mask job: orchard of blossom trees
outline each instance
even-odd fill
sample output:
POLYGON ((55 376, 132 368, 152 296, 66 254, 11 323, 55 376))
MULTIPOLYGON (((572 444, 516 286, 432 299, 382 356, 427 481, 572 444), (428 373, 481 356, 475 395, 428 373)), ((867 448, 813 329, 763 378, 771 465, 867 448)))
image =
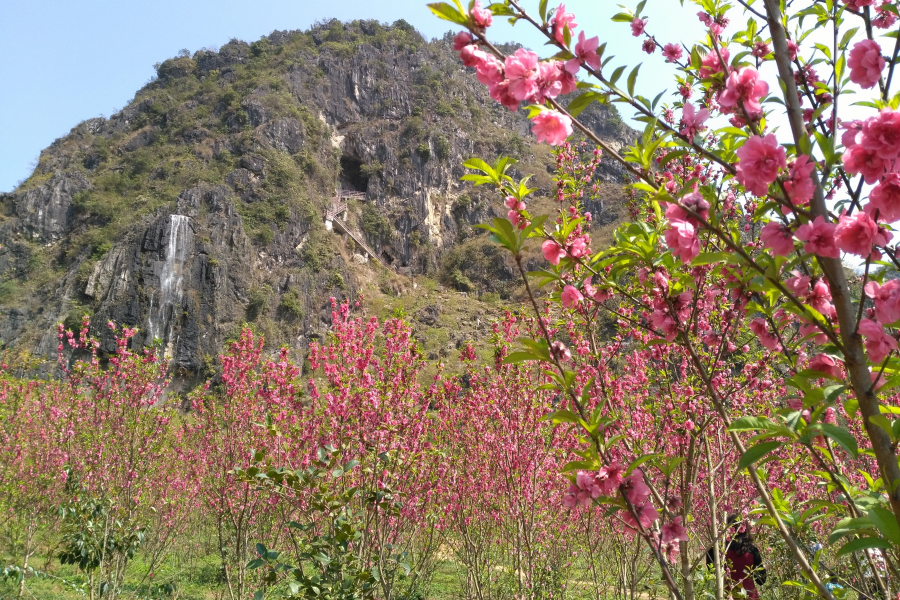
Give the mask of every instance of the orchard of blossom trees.
POLYGON ((900 214, 900 94, 891 90, 900 47, 897 4, 890 0, 693 0, 705 34, 698 40, 669 39, 674 27, 656 27, 643 2, 612 17, 633 35, 634 48, 615 49, 623 56, 642 51, 671 71, 670 95, 638 95, 639 66, 625 65, 601 39, 601 27, 544 0, 531 7, 512 1, 429 4, 435 15, 460 27, 454 47, 495 100, 512 110, 528 110, 536 139, 554 146, 557 214, 530 213, 531 190, 508 158, 467 160, 464 181, 493 188, 507 216, 484 226, 520 271, 524 305, 493 324, 494 361, 482 365, 469 345, 461 350, 459 375, 423 373, 425 363, 405 322, 365 317, 365 302, 333 302, 332 335, 311 348, 303 366, 269 352, 249 328, 221 359, 222 377, 183 396, 174 395, 157 352, 129 348, 133 330, 121 329, 117 353, 99 357, 87 321, 80 332, 59 330, 62 379, 40 382, 0 377, 0 547, 6 593, 22 599, 42 585, 96 597, 185 598, 203 563, 214 569, 208 585, 216 598, 436 599, 448 564, 457 578, 451 596, 469 599, 773 597, 900 598, 900 356, 900 260, 892 229, 900 214), (592 243, 588 201, 599 197, 596 172, 602 161, 617 161, 628 175, 630 222, 620 226, 607 249, 592 243), (577 119, 592 102, 616 102, 646 126, 632 147, 612 149, 577 119), (499 18, 545 37, 546 57, 522 47, 505 56, 490 35, 499 18), (749 565, 737 566, 733 547, 746 534, 749 565), (536 255, 544 259, 540 271, 524 271, 536 255))

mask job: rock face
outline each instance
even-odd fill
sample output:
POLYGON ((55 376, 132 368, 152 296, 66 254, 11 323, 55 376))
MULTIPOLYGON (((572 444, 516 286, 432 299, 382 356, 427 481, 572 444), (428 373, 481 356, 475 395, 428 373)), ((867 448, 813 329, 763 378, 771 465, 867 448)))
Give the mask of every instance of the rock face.
MULTIPOLYGON (((403 275, 426 274, 467 292, 495 291, 490 282, 506 277, 508 268, 485 253, 488 246, 471 228, 503 209, 488 193, 461 183, 462 161, 476 155, 491 161, 501 153, 519 158, 521 172, 536 171, 538 185, 546 197, 553 187, 547 173, 548 149, 532 145, 527 119, 492 102, 471 72, 460 65, 448 38, 428 42, 402 21, 391 27, 368 21, 346 24, 334 21, 305 32, 276 32, 252 44, 232 40, 217 52, 203 51, 162 62, 156 80, 140 90, 131 104, 110 118, 86 120, 43 152, 33 175, 11 194, 0 194, 0 343, 47 359, 44 371, 53 372, 57 320, 73 326, 87 313, 105 352, 114 350, 113 334, 106 324, 138 328, 132 342, 140 347, 158 341, 176 369, 185 374, 203 374, 244 322, 252 322, 269 340, 302 350, 308 340, 322 334, 330 322, 330 296, 352 296, 358 287, 357 274, 378 269, 352 241, 325 230, 323 222, 338 187, 359 192, 342 214, 349 227, 360 233, 389 271, 403 275), (501 276, 465 274, 469 264, 498 269, 501 276)), ((594 104, 582 116, 614 147, 625 145, 634 135, 610 108, 594 104)), ((621 181, 622 172, 606 164, 597 176, 605 182, 621 181)), ((597 223, 616 219, 605 204, 594 208, 597 223)))

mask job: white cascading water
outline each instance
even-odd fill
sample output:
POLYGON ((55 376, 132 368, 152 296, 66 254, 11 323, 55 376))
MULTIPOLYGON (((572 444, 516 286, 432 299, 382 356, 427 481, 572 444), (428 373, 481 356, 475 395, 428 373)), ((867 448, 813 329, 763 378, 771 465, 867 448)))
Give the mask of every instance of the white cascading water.
POLYGON ((192 231, 189 224, 190 218, 186 216, 171 214, 170 219, 170 226, 168 240, 165 250, 165 260, 160 271, 160 285, 158 301, 152 295, 148 319, 148 326, 149 340, 156 338, 162 338, 166 330, 171 315, 170 311, 180 304, 183 293, 183 268, 191 245, 192 231))

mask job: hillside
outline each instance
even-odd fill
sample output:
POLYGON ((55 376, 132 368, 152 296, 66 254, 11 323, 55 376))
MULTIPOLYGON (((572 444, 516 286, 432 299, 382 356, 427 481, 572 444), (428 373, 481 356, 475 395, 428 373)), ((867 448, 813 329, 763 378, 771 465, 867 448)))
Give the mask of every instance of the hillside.
MULTIPOLYGON (((157 74, 119 114, 85 121, 43 151, 32 175, 10 194, 0 194, 0 342, 39 371, 50 372, 55 362, 57 320, 73 327, 87 313, 106 353, 115 349, 107 321, 139 329, 133 343, 143 346, 158 338, 184 376, 206 376, 224 342, 249 321, 274 345, 287 344, 298 353, 330 323, 330 297, 365 295, 372 308, 387 312, 401 305, 414 312, 421 342, 436 355, 484 329, 495 299, 515 296, 517 279, 502 255, 474 226, 503 209, 490 192, 460 182, 462 160, 476 155, 490 161, 501 153, 519 158, 522 172, 536 172, 543 202, 550 203, 550 148, 532 144, 524 112, 513 113, 491 101, 472 73, 460 65, 448 39, 427 41, 402 20, 389 27, 372 21, 327 22, 304 32, 276 32, 251 44, 233 40, 220 49, 184 53, 157 65, 157 74), (356 192, 333 221, 335 188, 356 192)), ((632 134, 612 108, 595 105, 583 117, 614 146, 625 144, 632 134)), ((622 175, 609 163, 599 175, 609 184, 610 200, 596 210, 598 227, 609 226, 623 215, 616 184, 622 175)))

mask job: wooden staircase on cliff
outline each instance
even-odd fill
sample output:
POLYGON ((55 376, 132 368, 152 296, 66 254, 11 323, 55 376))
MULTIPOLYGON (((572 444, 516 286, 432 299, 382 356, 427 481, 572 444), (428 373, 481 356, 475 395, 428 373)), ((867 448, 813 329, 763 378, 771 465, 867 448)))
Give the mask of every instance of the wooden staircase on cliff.
POLYGON ((378 257, 374 250, 366 243, 362 234, 348 225, 341 216, 347 213, 348 207, 347 201, 351 199, 365 201, 365 193, 361 192, 340 189, 336 189, 335 197, 325 212, 325 219, 326 229, 330 230, 335 226, 348 235, 365 251, 369 258, 373 259, 378 265, 384 266, 384 264, 378 257))

